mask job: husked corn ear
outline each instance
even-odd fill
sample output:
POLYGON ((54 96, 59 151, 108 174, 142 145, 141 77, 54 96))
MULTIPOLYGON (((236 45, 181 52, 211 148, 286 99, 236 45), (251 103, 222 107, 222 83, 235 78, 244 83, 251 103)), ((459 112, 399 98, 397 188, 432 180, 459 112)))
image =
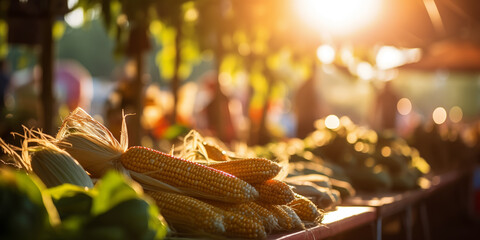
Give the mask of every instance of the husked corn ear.
POLYGON ((281 166, 274 162, 270 160, 263 158, 246 158, 248 159, 233 160, 209 165, 209 166, 231 174, 249 183, 254 184, 261 183, 267 180, 274 178, 281 170, 281 166))
POLYGON ((161 214, 169 224, 173 225, 176 229, 188 231, 197 231, 197 230, 213 234, 222 234, 225 232, 224 217, 218 208, 192 197, 173 193, 159 192, 147 192, 155 201, 159 209, 161 214))
POLYGON ((248 216, 232 212, 225 211, 224 219, 224 223, 226 231, 225 236, 246 239, 265 239, 267 235, 263 224, 259 218, 254 216, 248 216))
POLYGON ((248 218, 255 218, 259 220, 267 233, 279 228, 278 224, 278 220, 267 210, 254 202, 250 202, 238 204, 231 204, 222 202, 214 201, 210 201, 204 201, 214 206, 226 211, 237 214, 241 215, 248 218))
POLYGON ((289 203, 288 202, 287 206, 291 207, 300 218, 303 222, 304 221, 315 223, 320 223, 323 218, 323 212, 317 208, 317 206, 311 201, 307 198, 301 195, 297 194, 295 194, 295 199, 289 203))
POLYGON ((269 211, 265 208, 254 202, 247 202, 248 206, 257 214, 262 221, 264 226, 267 233, 280 229, 280 227, 278 223, 278 219, 269 211))
POLYGON ((33 171, 42 181, 48 188, 57 186, 66 183, 68 183, 83 187, 93 188, 93 182, 84 169, 67 153, 49 149, 43 149, 33 153, 31 157, 31 166, 33 171))
POLYGON ((247 203, 229 203, 211 200, 201 200, 211 205, 221 209, 225 211, 231 212, 247 216, 255 216, 257 215, 254 211, 249 205, 247 201, 247 203))
POLYGON ((278 222, 279 228, 274 230, 280 231, 289 230, 295 229, 294 228, 294 224, 293 220, 289 214, 279 205, 276 205, 259 203, 259 205, 266 209, 276 218, 278 222))
POLYGON ((265 228, 262 221, 259 216, 249 205, 249 203, 234 204, 216 201, 208 200, 202 200, 211 205, 220 209, 222 214, 224 217, 224 223, 226 232, 225 235, 231 237, 253 239, 262 239, 266 237, 265 228))
POLYGON ((258 201, 265 203, 272 204, 281 205, 286 204, 291 201, 295 198, 294 193, 290 187, 285 183, 281 181, 275 179, 271 179, 262 183, 253 185, 258 192, 259 196, 258 201))
POLYGON ((136 172, 145 174, 185 191, 185 192, 194 196, 221 201, 236 203, 247 202, 258 198, 258 192, 251 185, 240 179, 230 174, 199 164, 148 148, 142 147, 132 147, 122 154, 120 160, 123 166, 128 169, 136 172))
POLYGON ((205 142, 202 143, 210 160, 219 161, 225 161, 229 160, 228 155, 227 157, 226 151, 223 150, 219 147, 215 145, 205 142))
POLYGON ((290 217, 292 220, 293 225, 293 229, 305 229, 305 227, 298 215, 296 214, 294 210, 287 205, 279 205, 290 217))

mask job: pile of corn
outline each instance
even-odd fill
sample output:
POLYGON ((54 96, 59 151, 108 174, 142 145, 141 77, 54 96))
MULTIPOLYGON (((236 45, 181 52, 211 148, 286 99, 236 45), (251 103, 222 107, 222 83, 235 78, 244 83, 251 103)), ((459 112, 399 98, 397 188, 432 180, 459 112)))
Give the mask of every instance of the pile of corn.
POLYGON ((196 154, 191 155, 194 159, 188 159, 140 146, 127 147, 126 127, 123 128, 120 144, 106 128, 81 109, 77 109, 66 118, 56 138, 26 130, 23 149, 13 149, 1 140, 0 145, 4 150, 14 155, 15 150, 22 150, 22 155, 15 155, 16 162, 29 172, 36 173, 47 186, 55 186, 67 182, 88 188, 94 187, 91 178, 99 178, 110 169, 116 169, 140 183, 148 195, 154 200, 173 233, 178 236, 227 237, 246 239, 264 239, 269 234, 274 232, 304 229, 308 226, 320 223, 323 213, 309 199, 294 193, 286 183, 276 179, 283 168, 277 163, 264 158, 239 158, 228 156, 220 147, 202 143, 201 146, 208 161, 204 163, 196 154))
MULTIPOLYGON (((117 142, 110 132, 81 109, 77 109, 66 118, 57 137, 58 145, 76 159, 91 176, 99 177, 108 169, 114 168, 130 176, 142 185, 145 190, 156 202, 162 215, 176 234, 190 236, 220 236, 237 238, 264 239, 271 232, 304 229, 306 224, 318 224, 324 215, 310 200, 294 193, 286 183, 275 179, 282 169, 279 164, 264 158, 248 158, 240 159, 227 157, 221 149, 209 148, 208 155, 217 154, 216 161, 210 164, 204 164, 144 147, 136 146, 127 148, 126 127, 122 132, 121 144, 117 142)), ((204 144, 204 149, 211 147, 204 144)))

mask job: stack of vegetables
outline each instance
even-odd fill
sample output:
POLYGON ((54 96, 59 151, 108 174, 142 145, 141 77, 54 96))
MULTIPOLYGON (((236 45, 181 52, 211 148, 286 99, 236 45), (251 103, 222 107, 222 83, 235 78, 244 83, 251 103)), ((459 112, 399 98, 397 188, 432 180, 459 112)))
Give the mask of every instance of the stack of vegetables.
MULTIPOLYGON (((109 169, 115 169, 139 183, 150 197, 154 199, 161 213, 175 234, 182 236, 219 236, 241 238, 262 239, 272 232, 299 229, 303 229, 307 225, 319 224, 324 214, 308 199, 300 195, 296 195, 285 182, 275 179, 283 169, 279 164, 264 158, 223 159, 206 163, 190 160, 141 146, 128 147, 125 120, 122 129, 120 144, 107 129, 81 109, 77 109, 66 118, 56 138, 57 145, 73 157, 94 178, 102 177, 109 169)), ((208 154, 205 150, 204 155, 208 154)))
POLYGON ((378 133, 373 130, 355 124, 347 117, 341 117, 339 126, 333 129, 326 127, 324 118, 315 122, 316 130, 303 139, 294 138, 282 143, 271 143, 265 146, 252 148, 258 156, 272 156, 287 155, 289 159, 289 172, 286 181, 298 186, 299 193, 321 199, 315 202, 321 207, 328 206, 333 200, 333 205, 338 204, 338 200, 355 194, 355 190, 371 192, 388 191, 401 191, 418 188, 424 180, 423 176, 430 171, 429 165, 420 155, 418 150, 412 147, 403 139, 389 132, 378 133), (333 195, 330 199, 325 195, 333 195))
POLYGON ((265 157, 280 158, 285 158, 287 163, 287 170, 284 174, 285 176, 284 181, 291 186, 294 192, 309 198, 317 207, 325 211, 330 211, 335 210, 342 200, 356 194, 355 190, 349 182, 349 178, 345 174, 343 168, 322 160, 318 157, 314 156, 312 152, 306 150, 304 141, 300 139, 294 138, 281 142, 271 143, 264 146, 256 146, 250 149, 256 155, 265 157))

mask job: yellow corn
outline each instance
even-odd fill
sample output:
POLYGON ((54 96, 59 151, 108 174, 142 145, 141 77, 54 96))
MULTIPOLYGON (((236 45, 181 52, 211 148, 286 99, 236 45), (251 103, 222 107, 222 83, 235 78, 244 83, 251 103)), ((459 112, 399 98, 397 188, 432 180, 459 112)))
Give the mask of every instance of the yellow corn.
POLYGON ((289 203, 288 202, 287 206, 291 207, 300 218, 303 221, 315 223, 320 223, 323 217, 323 212, 317 208, 317 206, 311 201, 307 198, 301 195, 297 194, 295 194, 295 199, 289 203))
POLYGON ((280 205, 287 204, 295 198, 294 193, 290 187, 285 183, 281 181, 275 179, 271 179, 262 183, 254 185, 259 194, 258 201, 269 204, 273 204, 280 205))
POLYGON ((224 217, 216 207, 194 198, 187 196, 173 193, 159 192, 147 192, 156 202, 161 214, 169 224, 175 227, 175 229, 182 231, 196 231, 214 234, 222 234, 226 231, 224 224, 224 217))
POLYGON ((287 205, 279 205, 289 216, 292 219, 293 229, 305 229, 305 227, 298 215, 295 212, 292 208, 287 205))
POLYGON ((246 158, 248 159, 233 160, 209 165, 209 166, 231 174, 249 183, 254 184, 261 183, 267 180, 274 178, 281 170, 281 166, 274 162, 264 158, 246 158))
POLYGON ((260 206, 268 210, 272 216, 273 216, 277 219, 279 228, 275 230, 279 231, 290 230, 294 229, 294 225, 293 220, 289 214, 279 205, 264 204, 260 203, 259 204, 260 206))
POLYGON ((262 221, 266 231, 269 232, 280 229, 280 227, 278 223, 278 219, 273 215, 265 208, 254 202, 247 202, 248 206, 259 216, 262 221))
POLYGON ((224 214, 224 223, 226 231, 225 236, 246 239, 262 239, 266 238, 266 232, 262 222, 259 217, 247 216, 233 212, 225 211, 224 214))
POLYGON ((279 229, 278 221, 268 210, 254 202, 250 202, 238 204, 230 204, 222 202, 214 201, 208 201, 208 200, 204 201, 214 206, 222 209, 226 211, 241 215, 248 218, 254 218, 258 219, 264 228, 267 233, 271 232, 279 229))
POLYGON ((219 209, 218 212, 223 215, 224 219, 225 233, 226 236, 245 239, 262 239, 266 237, 266 233, 265 228, 262 221, 257 213, 250 207, 248 203, 233 204, 229 203, 222 202, 209 200, 204 200, 202 201, 213 206, 219 209))
POLYGON ((246 202, 256 199, 259 193, 251 185, 240 179, 230 174, 183 159, 151 149, 143 147, 132 147, 122 154, 120 160, 123 166, 130 170, 148 175, 163 182, 178 188, 194 196, 222 201, 235 203, 246 202))
POLYGON ((251 208, 248 204, 248 202, 246 203, 227 203, 218 201, 208 200, 201 200, 211 205, 221 209, 225 211, 227 211, 247 216, 251 217, 252 216, 257 216, 257 214, 251 208))

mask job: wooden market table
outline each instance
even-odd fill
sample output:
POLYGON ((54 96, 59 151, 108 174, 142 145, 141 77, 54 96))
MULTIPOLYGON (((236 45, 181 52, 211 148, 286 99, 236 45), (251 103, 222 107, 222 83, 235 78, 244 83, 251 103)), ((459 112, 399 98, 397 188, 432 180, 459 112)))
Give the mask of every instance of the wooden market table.
POLYGON ((327 238, 360 226, 374 222, 376 218, 375 208, 371 207, 357 206, 339 206, 336 210, 328 212, 325 215, 321 225, 310 228, 300 231, 289 233, 273 234, 268 237, 268 239, 277 239, 300 240, 315 240, 327 238))
POLYGON ((370 193, 360 193, 344 201, 343 205, 354 206, 367 206, 375 208, 376 216, 375 224, 376 228, 376 240, 382 240, 382 231, 383 219, 398 213, 404 212, 405 214, 403 220, 405 227, 406 240, 412 239, 413 230, 412 215, 414 205, 418 205, 419 209, 419 213, 424 235, 423 238, 429 240, 430 236, 429 221, 427 213, 427 209, 425 200, 432 195, 445 187, 455 183, 469 172, 464 170, 455 170, 442 174, 429 177, 429 183, 424 188, 402 192, 370 193))
POLYGON ((268 236, 269 240, 277 239, 290 240, 314 240, 323 239, 344 233, 355 228, 370 224, 376 228, 374 237, 378 240, 382 240, 382 226, 385 218, 398 213, 405 213, 403 220, 405 227, 405 238, 409 240, 413 238, 413 231, 412 214, 414 205, 419 207, 419 214, 424 234, 423 239, 427 240, 431 239, 430 235, 429 222, 426 205, 426 199, 442 189, 456 183, 463 177, 470 173, 468 170, 455 170, 447 173, 428 177, 428 183, 424 188, 402 192, 370 193, 359 193, 355 196, 345 200, 335 211, 327 212, 321 225, 309 228, 305 230, 287 233, 283 233, 273 234, 268 236))

